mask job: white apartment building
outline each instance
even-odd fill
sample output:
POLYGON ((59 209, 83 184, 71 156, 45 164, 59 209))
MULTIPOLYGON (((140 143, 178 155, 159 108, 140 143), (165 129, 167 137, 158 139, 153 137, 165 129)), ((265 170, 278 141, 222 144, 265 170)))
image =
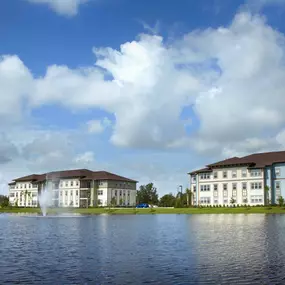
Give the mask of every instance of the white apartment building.
POLYGON ((239 158, 235 157, 211 164, 205 168, 190 172, 190 188, 193 193, 193 205, 208 205, 216 206, 221 205, 225 206, 236 205, 253 205, 276 204, 280 196, 285 197, 285 151, 279 152, 259 153, 239 158))
POLYGON ((22 207, 36 207, 40 205, 39 197, 42 191, 48 191, 51 205, 55 207, 82 207, 105 206, 111 205, 114 206, 132 206, 136 205, 136 189, 137 181, 104 171, 91 171, 87 169, 80 169, 78 170, 70 170, 53 172, 42 174, 34 174, 27 176, 18 178, 9 184, 9 200, 12 205, 22 207))

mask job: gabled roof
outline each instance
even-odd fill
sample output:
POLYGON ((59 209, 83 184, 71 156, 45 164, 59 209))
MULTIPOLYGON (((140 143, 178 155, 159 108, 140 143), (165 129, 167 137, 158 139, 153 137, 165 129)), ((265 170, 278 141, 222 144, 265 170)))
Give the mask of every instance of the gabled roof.
POLYGON ((285 151, 278 151, 276 152, 257 153, 242 157, 234 157, 227 159, 214 163, 207 165, 207 168, 205 168, 187 173, 190 174, 194 174, 204 172, 208 172, 213 170, 213 168, 220 167, 227 167, 239 165, 244 165, 250 168, 263 168, 267 166, 270 166, 277 163, 285 163, 285 151))
POLYGON ((191 174, 189 175, 194 174, 205 172, 210 172, 213 170, 210 168, 204 168, 200 169, 193 171, 187 174, 191 174))
POLYGON ((93 171, 86 169, 74 169, 76 170, 71 170, 55 171, 42 174, 34 174, 18 178, 13 180, 15 182, 27 181, 31 181, 36 183, 38 182, 42 182, 48 179, 49 180, 64 178, 78 178, 84 180, 113 180, 129 182, 137 182, 137 181, 121 176, 105 171, 93 171))

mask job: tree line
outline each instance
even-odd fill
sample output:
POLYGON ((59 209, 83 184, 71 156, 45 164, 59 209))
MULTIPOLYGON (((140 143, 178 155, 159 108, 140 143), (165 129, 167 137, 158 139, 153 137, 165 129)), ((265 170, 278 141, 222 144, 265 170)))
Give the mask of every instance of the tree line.
POLYGON ((183 193, 179 192, 175 194, 170 193, 165 195, 160 198, 157 192, 157 189, 152 182, 148 184, 140 186, 138 191, 137 192, 137 204, 144 203, 146 203, 152 205, 156 205, 162 207, 175 207, 179 208, 188 207, 192 205, 193 193, 188 189, 186 189, 183 193))

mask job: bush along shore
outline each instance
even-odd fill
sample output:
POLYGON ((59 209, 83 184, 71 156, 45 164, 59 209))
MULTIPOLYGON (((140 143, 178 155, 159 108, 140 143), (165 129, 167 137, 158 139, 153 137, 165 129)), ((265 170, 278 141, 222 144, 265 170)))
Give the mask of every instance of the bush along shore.
MULTIPOLYGON (((161 207, 155 208, 117 208, 105 207, 73 208, 52 208, 48 209, 48 214, 53 214, 68 213, 90 215, 108 214, 112 215, 117 214, 179 214, 252 214, 285 214, 285 206, 241 206, 239 207, 199 207, 177 208, 165 208, 161 207)), ((0 209, 0 213, 31 214, 41 214, 41 208, 32 208, 10 207, 4 207, 0 209)))

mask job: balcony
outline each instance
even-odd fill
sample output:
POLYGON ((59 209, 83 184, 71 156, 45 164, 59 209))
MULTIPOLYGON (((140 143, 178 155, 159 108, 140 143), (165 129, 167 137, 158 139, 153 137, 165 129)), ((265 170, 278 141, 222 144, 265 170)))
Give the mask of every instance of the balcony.
POLYGON ((91 181, 80 181, 80 188, 83 189, 87 189, 85 188, 90 189, 91 187, 91 181))

